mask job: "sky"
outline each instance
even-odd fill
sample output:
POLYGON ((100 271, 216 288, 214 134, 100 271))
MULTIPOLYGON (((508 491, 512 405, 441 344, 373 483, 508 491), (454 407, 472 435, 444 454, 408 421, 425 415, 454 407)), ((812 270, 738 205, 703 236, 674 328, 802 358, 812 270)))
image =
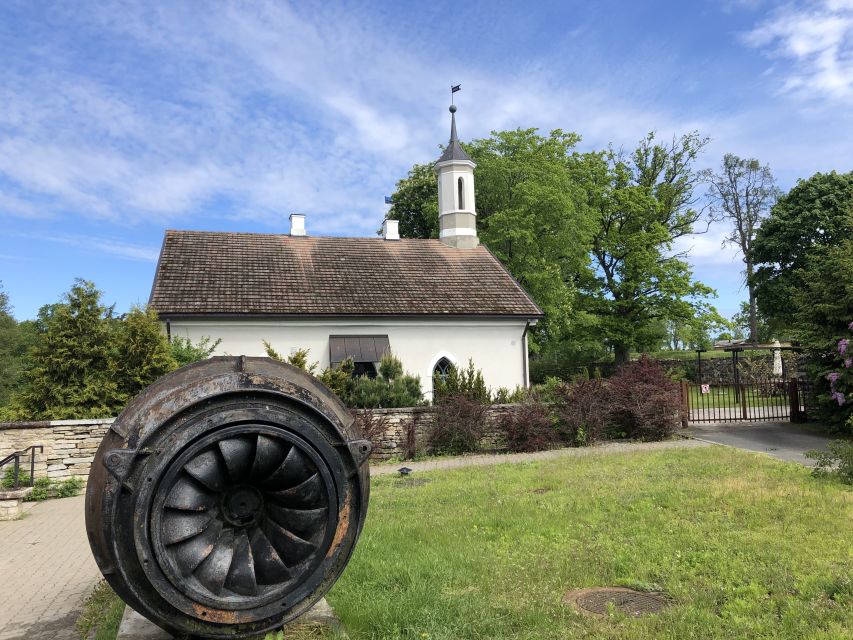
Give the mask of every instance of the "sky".
MULTIPOLYGON (((716 167, 726 152, 767 162, 784 190, 818 171, 853 170, 853 0, 778 3, 749 0, 651 2, 297 2, 38 2, 6 0, 0 4, 0 278, 19 319, 34 318, 41 305, 57 301, 77 276, 93 281, 119 313, 147 300, 165 228, 287 233, 289 213, 305 213, 309 235, 372 236, 384 217, 383 199, 413 164, 435 160, 448 136, 449 85, 463 84, 457 96, 459 136, 464 140, 515 127, 561 128, 581 134, 580 151, 633 145, 650 130, 665 140, 695 129, 712 139, 696 167, 716 167)), ((734 313, 745 294, 741 281, 742 262, 733 248, 721 248, 725 225, 713 225, 707 234, 692 236, 676 248, 688 250, 696 278, 718 290, 717 307, 725 316, 734 313)))

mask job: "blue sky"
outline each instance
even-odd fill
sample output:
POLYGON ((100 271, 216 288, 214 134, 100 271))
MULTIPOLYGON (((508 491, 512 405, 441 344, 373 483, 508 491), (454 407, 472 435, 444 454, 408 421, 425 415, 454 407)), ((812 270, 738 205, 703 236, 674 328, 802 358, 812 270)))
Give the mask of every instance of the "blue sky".
MULTIPOLYGON (((781 4, 751 0, 676 2, 463 2, 316 3, 132 2, 53 3, 6 0, 0 6, 0 275, 20 319, 34 317, 40 305, 57 300, 77 276, 93 280, 120 312, 147 299, 164 228, 286 232, 290 212, 305 212, 310 235, 371 235, 382 221, 384 198, 413 163, 433 160, 448 134, 448 85, 463 83, 458 99, 460 137, 467 139, 514 127, 564 128, 582 134, 581 150, 632 144, 652 129, 665 138, 695 129, 713 139, 699 166, 716 166, 726 151, 768 162, 784 189, 817 171, 853 170, 853 0, 781 4)), ((738 256, 720 246, 724 226, 686 241, 697 278, 719 290, 718 309, 730 315, 743 297, 738 256)))

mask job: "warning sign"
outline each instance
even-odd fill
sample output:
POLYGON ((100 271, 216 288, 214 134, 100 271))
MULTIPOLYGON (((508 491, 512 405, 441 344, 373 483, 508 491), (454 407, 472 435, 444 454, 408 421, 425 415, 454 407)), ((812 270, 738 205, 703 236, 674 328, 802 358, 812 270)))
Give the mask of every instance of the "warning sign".
POLYGON ((704 394, 709 394, 710 392, 710 385, 708 384, 702 384, 701 387, 701 393, 704 394))

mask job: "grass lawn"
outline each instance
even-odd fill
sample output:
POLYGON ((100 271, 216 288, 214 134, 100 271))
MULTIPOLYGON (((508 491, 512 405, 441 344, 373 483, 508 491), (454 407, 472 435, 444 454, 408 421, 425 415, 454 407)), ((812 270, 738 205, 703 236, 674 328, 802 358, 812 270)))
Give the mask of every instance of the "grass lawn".
POLYGON ((374 478, 368 520, 351 564, 328 596, 351 638, 459 639, 464 638, 564 639, 569 638, 648 639, 774 638, 843 639, 853 638, 853 490, 833 481, 812 478, 806 468, 723 447, 596 455, 520 465, 505 465, 418 474, 429 482, 414 486, 392 477, 374 478), (634 620, 616 613, 602 620, 579 615, 561 601, 569 589, 612 585, 666 591, 673 605, 659 615, 634 620))
MULTIPOLYGON (((688 390, 691 409, 714 408, 730 408, 735 409, 740 407, 739 395, 736 395, 734 385, 710 385, 709 393, 703 395, 698 384, 690 384, 688 390)), ((748 407, 788 407, 789 399, 786 393, 778 393, 774 395, 761 394, 754 386, 747 386, 746 397, 748 407)))

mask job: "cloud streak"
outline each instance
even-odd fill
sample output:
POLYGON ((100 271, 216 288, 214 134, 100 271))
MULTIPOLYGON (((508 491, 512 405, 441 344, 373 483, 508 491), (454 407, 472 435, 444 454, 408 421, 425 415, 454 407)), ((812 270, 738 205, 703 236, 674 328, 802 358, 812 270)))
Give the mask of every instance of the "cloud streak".
POLYGON ((750 46, 761 49, 772 59, 780 63, 790 63, 771 73, 781 77, 780 92, 793 94, 807 100, 823 100, 828 99, 845 103, 853 103, 853 0, 824 0, 820 2, 813 2, 804 7, 789 5, 780 8, 743 36, 744 42, 750 46))

